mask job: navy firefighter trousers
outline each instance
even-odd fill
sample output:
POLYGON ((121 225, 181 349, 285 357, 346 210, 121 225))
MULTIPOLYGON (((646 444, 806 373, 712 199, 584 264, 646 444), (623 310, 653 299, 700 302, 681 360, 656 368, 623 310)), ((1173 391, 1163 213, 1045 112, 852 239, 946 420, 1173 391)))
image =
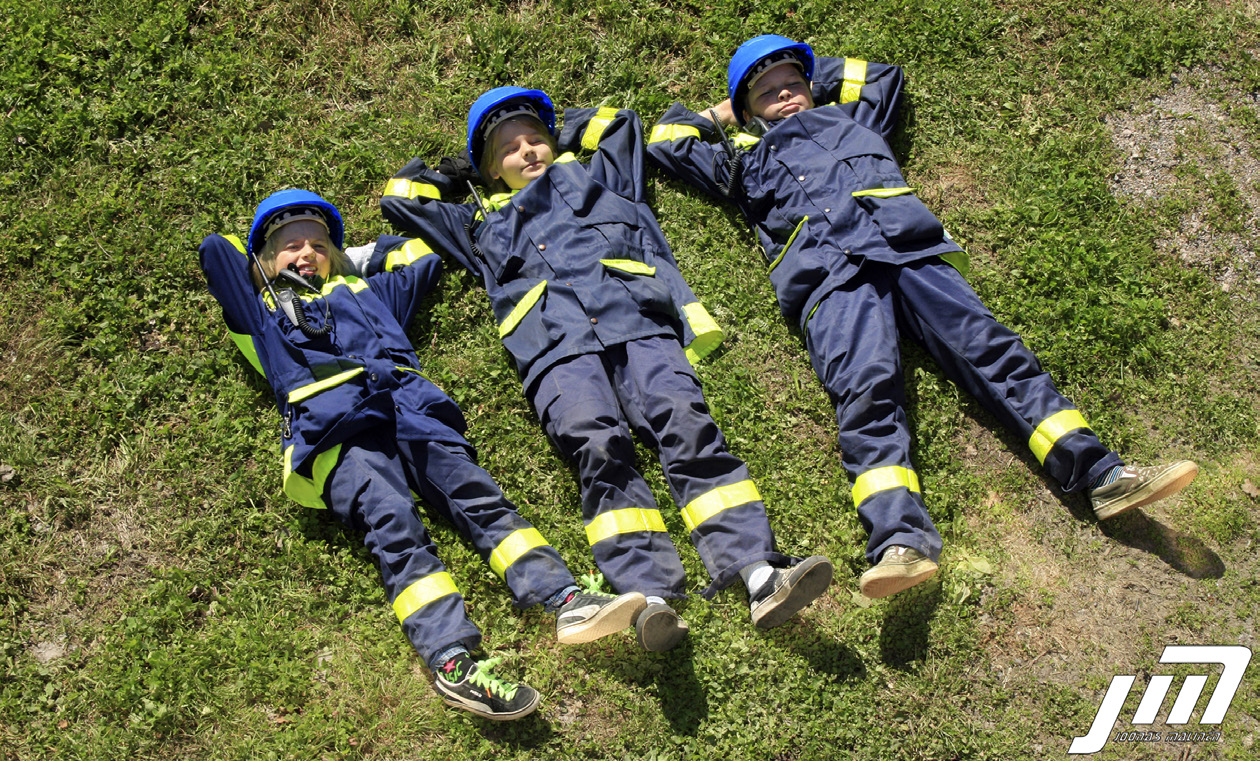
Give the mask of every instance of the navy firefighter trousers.
POLYGON ((976 397, 1002 424, 1026 440, 1049 474, 1067 491, 1079 491, 1122 459, 1101 444, 1072 403, 1057 391, 1051 379, 1018 335, 998 322, 955 268, 933 256, 902 265, 864 261, 858 274, 821 301, 806 325, 806 344, 815 370, 836 407, 843 462, 853 481, 853 497, 861 522, 870 534, 866 556, 874 564, 889 545, 912 547, 935 560, 939 558, 942 541, 927 512, 910 457, 910 439, 905 411, 905 391, 898 342, 901 333, 917 341, 938 363, 948 378, 976 397))
POLYGON ((635 340, 566 359, 547 370, 527 392, 547 434, 578 470, 584 525, 598 567, 616 591, 675 598, 684 596, 684 569, 647 483, 636 469, 632 431, 657 450, 674 501, 682 510, 683 521, 713 582, 704 595, 711 596, 735 580, 741 568, 760 559, 784 566, 792 560, 777 553, 764 505, 743 461, 729 452, 722 433, 710 414, 699 383, 677 339, 655 337, 635 340))
POLYGON ((470 447, 435 441, 398 441, 366 432, 342 443, 339 461, 326 482, 326 502, 345 525, 366 532, 364 543, 377 559, 389 599, 406 635, 426 664, 446 647, 460 642, 470 649, 480 645, 481 635, 465 614, 463 599, 440 559, 416 508, 412 493, 418 494, 475 546, 478 553, 507 584, 519 608, 537 604, 575 581, 558 554, 515 509, 486 471, 475 463, 470 447))

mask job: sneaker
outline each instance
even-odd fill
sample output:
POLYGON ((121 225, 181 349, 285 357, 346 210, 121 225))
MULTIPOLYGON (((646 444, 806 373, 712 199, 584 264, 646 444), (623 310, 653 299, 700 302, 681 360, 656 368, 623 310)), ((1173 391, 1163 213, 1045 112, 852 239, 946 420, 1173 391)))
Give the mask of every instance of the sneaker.
POLYGON ((1125 466, 1122 474, 1112 483, 1090 491, 1089 495, 1096 517, 1100 520, 1108 519, 1134 508, 1146 505, 1176 493, 1193 481, 1199 470, 1197 464, 1191 461, 1179 461, 1165 466, 1139 467, 1125 466))
POLYGON ((434 688, 448 705, 463 709, 487 719, 502 721, 519 719, 533 712, 540 702, 540 695, 532 688, 523 684, 511 684, 496 677, 491 670, 500 659, 488 659, 476 662, 465 653, 452 659, 437 670, 434 688))
POLYGON ((750 607, 753 624, 759 628, 766 629, 779 626, 811 603, 825 591, 833 578, 833 567, 830 561, 822 556, 811 556, 792 568, 776 569, 770 579, 751 596, 750 607))
POLYGON ((660 652, 672 649, 688 634, 689 626, 668 604, 651 603, 639 613, 635 622, 637 639, 641 647, 650 652, 660 652))
POLYGON ((869 599, 877 599, 886 597, 908 589, 932 577, 938 569, 938 564, 918 551, 908 547, 893 544, 885 550, 878 564, 868 570, 861 576, 859 585, 861 593, 869 599))
POLYGON ((588 590, 575 593, 557 610, 556 633, 558 642, 562 644, 579 644, 594 641, 629 627, 647 605, 644 595, 638 591, 617 596, 597 591, 602 579, 601 573, 597 578, 583 577, 588 590))

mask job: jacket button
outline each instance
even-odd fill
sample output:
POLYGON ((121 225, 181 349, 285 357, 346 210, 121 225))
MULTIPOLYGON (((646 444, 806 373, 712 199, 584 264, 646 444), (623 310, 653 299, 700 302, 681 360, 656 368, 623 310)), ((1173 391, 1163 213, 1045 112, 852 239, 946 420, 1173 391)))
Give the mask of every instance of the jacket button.
POLYGON ((378 376, 376 373, 372 373, 371 375, 370 373, 370 379, 374 382, 378 380, 378 376))
POLYGON ((777 150, 777 145, 771 144, 770 146, 770 150, 773 150, 771 151, 777 150))
POLYGON ((596 324, 598 323, 598 319, 594 317, 593 317, 589 319, 592 324, 596 324))
POLYGON ((546 249, 546 244, 539 244, 538 246, 538 250, 543 251, 547 250, 546 249))
POLYGON ((805 180, 805 176, 803 175, 797 177, 797 179, 802 182, 805 180))
POLYGON ((831 208, 825 208, 824 211, 825 213, 829 213, 831 212, 831 208))
POLYGON ((524 212, 524 208, 523 205, 519 205, 515 208, 517 208, 518 212, 524 212))

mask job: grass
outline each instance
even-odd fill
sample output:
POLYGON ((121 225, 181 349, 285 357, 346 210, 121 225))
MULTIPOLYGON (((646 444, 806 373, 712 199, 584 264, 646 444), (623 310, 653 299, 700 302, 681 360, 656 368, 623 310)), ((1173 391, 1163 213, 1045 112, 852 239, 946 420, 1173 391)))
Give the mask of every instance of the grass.
MULTIPOLYGON (((1223 170, 1228 151, 1254 153, 1260 73, 1254 3, 1130 0, 1086 7, 1063 0, 890 0, 886 2, 437 1, 87 0, 71 7, 0 0, 0 338, 0 759, 816 759, 1034 759, 1064 757, 1072 737, 1086 732, 1112 674, 1194 673, 1157 663, 1166 644, 1255 644, 1257 514, 1260 340, 1254 236, 1256 179, 1223 170), (391 614, 360 536, 282 496, 272 395, 233 349, 196 266, 195 245, 210 232, 244 233, 257 200, 281 186, 309 186, 341 206, 354 242, 388 231, 376 208, 382 182, 409 158, 461 152, 465 109, 484 89, 508 82, 545 88, 560 105, 629 105, 650 124, 674 99, 696 107, 720 100, 727 56, 742 39, 769 29, 810 42, 820 52, 897 63, 908 72, 908 105, 893 144, 910 180, 972 255, 971 281, 993 313, 1021 334, 1110 445, 1139 463, 1194 457, 1204 472, 1184 496, 1098 528, 1080 497, 1063 495, 1042 477, 1035 459, 913 346, 904 355, 917 467, 947 549, 936 581, 874 605, 855 595, 864 542, 834 441, 834 420, 796 330, 779 317, 756 245, 737 216, 662 178, 652 180, 653 202, 685 275, 729 335, 724 349, 699 368, 715 416, 759 483, 784 552, 831 556, 839 575, 829 594, 794 622, 766 634, 751 629, 742 591, 683 604, 692 635, 677 652, 647 655, 624 636, 570 649, 555 645, 550 617, 512 609, 504 588, 449 525, 428 514, 435 539, 492 651, 545 696, 536 719, 495 726, 443 708, 391 614), (1142 110, 1186 71, 1212 72, 1203 94, 1245 140, 1216 148, 1188 132, 1165 197, 1147 203, 1118 197, 1111 180, 1121 162, 1107 119, 1142 110), (1162 247, 1190 214, 1203 219, 1203 236, 1240 236, 1252 257, 1191 263, 1162 247), (1242 273, 1224 284, 1223 262, 1242 273)), ((452 267, 410 331, 427 374, 461 404, 483 463, 579 573, 592 564, 577 515, 577 485, 524 402, 479 285, 452 267)), ((1254 665, 1227 714, 1219 744, 1111 743, 1098 758, 1251 758, 1260 710, 1254 665)), ((675 511, 664 511, 695 592, 708 581, 675 511)), ((660 504, 669 496, 650 450, 638 454, 660 504)))

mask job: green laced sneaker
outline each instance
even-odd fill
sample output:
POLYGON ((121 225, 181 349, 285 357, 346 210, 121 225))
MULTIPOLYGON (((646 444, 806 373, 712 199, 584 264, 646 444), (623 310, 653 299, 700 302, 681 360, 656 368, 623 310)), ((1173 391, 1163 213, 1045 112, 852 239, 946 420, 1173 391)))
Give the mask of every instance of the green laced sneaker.
POLYGON ((500 660, 495 658, 475 662, 465 653, 452 659, 438 669, 434 685, 435 689, 447 704, 468 711, 484 718, 499 721, 515 720, 534 712, 540 701, 540 696, 534 689, 526 685, 509 683, 495 676, 491 670, 500 660))
POLYGON ((861 576, 859 584, 861 593, 869 599, 878 599, 895 594, 910 588, 931 578, 938 570, 938 564, 918 551, 911 548, 893 544, 885 550, 878 564, 868 570, 861 576))
POLYGON ((598 591, 603 581, 603 574, 595 576, 584 575, 580 581, 587 588, 575 594, 557 610, 556 631, 557 641, 562 644, 579 644, 594 641, 627 628, 633 624, 647 604, 644 594, 637 592, 615 595, 598 591))
POLYGON ((1198 465, 1191 461, 1179 461, 1163 466, 1141 467, 1125 466, 1123 473, 1113 483, 1089 491, 1089 497, 1096 516, 1100 520, 1106 520, 1129 510, 1146 505, 1177 493, 1195 479, 1199 470, 1198 465))

